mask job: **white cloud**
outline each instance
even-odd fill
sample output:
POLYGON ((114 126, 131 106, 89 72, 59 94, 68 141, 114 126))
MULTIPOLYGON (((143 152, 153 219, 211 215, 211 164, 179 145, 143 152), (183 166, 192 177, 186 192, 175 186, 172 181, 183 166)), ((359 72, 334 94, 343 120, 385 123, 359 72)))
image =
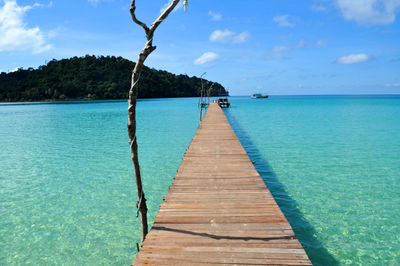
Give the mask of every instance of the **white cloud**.
POLYGON ((327 42, 323 40, 318 40, 315 45, 318 47, 323 47, 327 45, 327 42))
POLYGON ((29 10, 42 5, 36 3, 31 6, 19 6, 15 0, 4 0, 4 6, 0 8, 0 51, 25 50, 32 50, 33 53, 40 53, 50 49, 51 45, 47 44, 43 35, 39 28, 40 27, 28 28, 23 20, 25 13, 29 10))
POLYGON ((273 20, 275 22, 280 26, 283 27, 294 27, 295 25, 294 20, 293 22, 293 17, 291 15, 285 14, 287 15, 278 16, 274 17, 273 20))
POLYGON ((226 43, 230 42, 235 43, 242 43, 247 41, 251 34, 247 31, 241 32, 243 33, 237 34, 227 29, 223 30, 216 30, 212 32, 209 38, 210 42, 217 42, 226 43))
POLYGON ((230 42, 235 34, 235 33, 230 31, 227 29, 223 30, 225 31, 220 30, 216 30, 213 32, 211 34, 209 38, 210 41, 215 42, 230 42))
POLYGON ((194 61, 193 64, 198 65, 204 64, 208 62, 214 61, 220 58, 221 57, 220 55, 213 52, 206 52, 194 61))
POLYGON ((222 15, 219 13, 214 12, 210 10, 208 13, 208 14, 211 18, 212 21, 218 21, 222 19, 222 15))
POLYGON ((325 6, 321 5, 313 5, 312 4, 311 9, 318 12, 326 11, 327 9, 325 6))
POLYGON ((245 31, 233 37, 233 43, 242 43, 246 42, 249 38, 250 37, 250 33, 247 31, 245 31))
POLYGON ((394 83, 392 84, 385 84, 386 87, 400 87, 400 83, 394 83))
POLYGON ((301 48, 305 47, 306 43, 305 40, 301 40, 296 44, 295 48, 301 48))
POLYGON ((341 64, 353 64, 365 62, 370 60, 371 58, 367 55, 362 53, 360 54, 352 54, 338 58, 336 61, 336 63, 341 64))
POLYGON ((108 2, 113 0, 88 0, 89 3, 96 7, 97 7, 97 5, 101 2, 108 2))
POLYGON ((265 57, 266 59, 270 59, 285 58, 287 54, 291 49, 291 47, 287 46, 283 46, 277 45, 273 47, 272 47, 265 57))
POLYGON ((267 59, 288 58, 290 53, 290 51, 298 49, 305 48, 307 44, 307 42, 306 41, 302 39, 297 44, 289 46, 276 45, 269 50, 265 57, 267 59))
POLYGON ((291 48, 287 46, 281 46, 277 45, 275 46, 274 46, 271 50, 276 53, 281 53, 289 50, 291 48))
POLYGON ((396 17, 396 14, 399 10, 400 4, 400 0, 337 0, 337 5, 341 12, 344 18, 348 20, 354 20, 359 24, 370 25, 381 25, 390 24, 394 22, 396 17))
POLYGON ((16 72, 20 70, 21 69, 23 69, 21 67, 17 67, 12 70, 8 72, 10 73, 15 72, 16 72))
POLYGON ((53 3, 51 0, 47 5, 43 4, 37 3, 34 4, 34 7, 43 7, 48 8, 53 7, 53 3))

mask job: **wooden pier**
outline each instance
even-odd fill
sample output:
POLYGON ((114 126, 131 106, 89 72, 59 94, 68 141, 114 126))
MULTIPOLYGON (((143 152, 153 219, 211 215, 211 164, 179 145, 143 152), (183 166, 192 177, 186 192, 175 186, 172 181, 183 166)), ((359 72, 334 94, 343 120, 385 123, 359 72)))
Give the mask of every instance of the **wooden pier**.
POLYGON ((161 205, 153 226, 142 245, 141 249, 132 265, 154 264, 173 265, 208 264, 295 265, 311 265, 309 258, 293 232, 291 227, 238 140, 220 107, 216 103, 211 103, 185 155, 167 195, 161 205))

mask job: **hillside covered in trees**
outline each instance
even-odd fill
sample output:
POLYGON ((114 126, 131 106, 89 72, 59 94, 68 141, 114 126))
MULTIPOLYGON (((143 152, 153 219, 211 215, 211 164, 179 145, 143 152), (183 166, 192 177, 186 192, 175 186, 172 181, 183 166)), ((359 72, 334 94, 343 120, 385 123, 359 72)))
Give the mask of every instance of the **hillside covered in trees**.
MULTIPOLYGON (((0 74, 0 101, 30 101, 76 99, 127 99, 130 86, 131 74, 135 63, 121 57, 107 56, 96 57, 88 55, 84 57, 74 57, 70 59, 54 60, 50 61, 47 65, 41 66, 37 69, 30 68, 25 70, 21 69, 14 72, 0 74)), ((193 97, 199 96, 201 85, 200 79, 196 77, 189 77, 186 75, 177 75, 164 71, 152 69, 144 66, 139 85, 139 98, 193 97)), ((222 85, 215 83, 211 92, 211 96, 225 91, 222 85)), ((206 80, 206 88, 210 87, 212 83, 206 80)))

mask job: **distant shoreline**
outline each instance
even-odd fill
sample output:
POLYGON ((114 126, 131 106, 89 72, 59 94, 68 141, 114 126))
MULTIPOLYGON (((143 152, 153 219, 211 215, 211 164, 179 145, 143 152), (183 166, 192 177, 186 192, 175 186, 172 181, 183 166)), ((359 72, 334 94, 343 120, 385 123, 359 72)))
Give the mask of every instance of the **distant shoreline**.
MULTIPOLYGON (((129 99, 69 99, 59 100, 48 99, 44 100, 20 101, 0 101, 0 106, 23 105, 29 105, 52 104, 78 104, 91 103, 114 102, 124 102, 129 99)), ((366 97, 375 98, 400 97, 400 94, 347 94, 349 95, 341 94, 334 94, 330 95, 325 95, 269 95, 270 98, 333 98, 331 97, 349 98, 366 97)), ((170 97, 148 98, 138 98, 137 101, 142 101, 155 99, 159 100, 162 99, 175 99, 194 98, 198 98, 198 96, 188 96, 186 97, 170 97)), ((230 97, 236 97, 251 98, 247 95, 235 95, 230 97)), ((210 96, 210 98, 214 98, 218 96, 210 96)))
MULTIPOLYGON (((112 102, 125 102, 129 100, 127 99, 88 99, 72 98, 70 99, 56 99, 34 100, 12 101, 1 101, 0 99, 0 105, 11 105, 15 104, 22 105, 27 104, 25 105, 44 104, 58 104, 79 103, 91 103, 112 102)), ((140 101, 156 99, 174 99, 194 98, 198 98, 198 96, 184 96, 182 97, 166 97, 144 98, 138 98, 137 101, 140 101)), ((213 97, 217 97, 215 96, 210 96, 210 98, 213 97)), ((243 97, 241 96, 233 96, 236 97, 243 97)))

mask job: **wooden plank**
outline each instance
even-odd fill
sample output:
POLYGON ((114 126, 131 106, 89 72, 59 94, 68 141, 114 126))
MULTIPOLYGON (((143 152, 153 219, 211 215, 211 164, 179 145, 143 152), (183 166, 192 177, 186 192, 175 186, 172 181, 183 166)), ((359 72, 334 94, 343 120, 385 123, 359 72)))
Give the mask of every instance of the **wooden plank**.
POLYGON ((307 255, 295 235, 290 225, 250 160, 247 154, 236 137, 221 109, 215 104, 211 104, 192 141, 186 152, 181 164, 157 215, 153 226, 146 239, 142 244, 142 248, 132 265, 158 264, 167 265, 243 264, 262 265, 270 264, 277 265, 311 265, 307 255))

